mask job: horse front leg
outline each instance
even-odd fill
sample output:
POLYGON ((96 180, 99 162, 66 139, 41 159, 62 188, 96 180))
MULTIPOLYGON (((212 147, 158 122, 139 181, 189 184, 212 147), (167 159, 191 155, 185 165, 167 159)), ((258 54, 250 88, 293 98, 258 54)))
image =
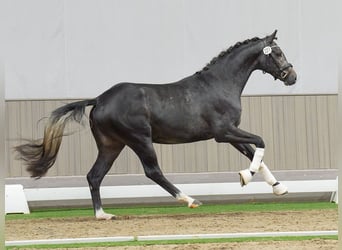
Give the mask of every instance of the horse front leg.
POLYGON ((264 179, 268 184, 272 186, 273 190, 273 193, 276 195, 284 195, 288 193, 288 191, 287 187, 283 184, 277 181, 276 179, 263 161, 262 161, 260 166, 259 171, 262 175, 264 179))
MULTIPOLYGON (((276 195, 284 195, 288 193, 287 187, 283 184, 277 181, 273 174, 271 172, 263 161, 262 160, 258 170, 263 177, 267 184, 268 183, 273 189, 273 193, 276 195)), ((233 146, 244 155, 252 161, 254 157, 255 153, 255 150, 248 144, 240 144, 232 143, 233 146)), ((245 171, 247 170, 243 170, 241 171, 245 171)))
POLYGON ((248 169, 242 170, 239 172, 240 178, 240 182, 241 186, 247 185, 252 179, 253 175, 258 172, 264 155, 264 148, 256 148, 255 152, 251 161, 251 163, 248 169))
POLYGON ((215 134, 215 140, 218 142, 226 142, 237 145, 242 144, 254 144, 256 147, 256 151, 249 155, 251 163, 248 169, 243 170, 239 172, 241 186, 247 185, 251 181, 254 174, 258 171, 264 155, 264 151, 265 145, 263 139, 259 136, 250 133, 240 129, 234 126, 230 126, 223 132, 215 134))

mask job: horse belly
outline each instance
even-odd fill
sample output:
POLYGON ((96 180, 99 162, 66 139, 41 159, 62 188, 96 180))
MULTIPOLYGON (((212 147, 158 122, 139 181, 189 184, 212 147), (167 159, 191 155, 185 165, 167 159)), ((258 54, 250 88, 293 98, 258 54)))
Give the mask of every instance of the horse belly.
POLYGON ((183 121, 176 124, 168 123, 162 123, 152 124, 152 136, 153 142, 165 144, 174 144, 187 143, 194 142, 202 140, 206 140, 212 138, 213 136, 208 127, 202 125, 202 124, 194 122, 186 123, 183 121))

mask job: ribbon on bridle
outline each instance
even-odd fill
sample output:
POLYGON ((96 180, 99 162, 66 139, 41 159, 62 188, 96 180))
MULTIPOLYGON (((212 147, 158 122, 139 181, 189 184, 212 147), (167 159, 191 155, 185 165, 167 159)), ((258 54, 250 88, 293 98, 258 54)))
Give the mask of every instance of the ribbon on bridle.
POLYGON ((267 46, 263 48, 263 51, 264 55, 269 56, 273 59, 275 63, 278 67, 279 68, 280 76, 283 79, 285 79, 287 76, 289 72, 288 72, 285 70, 289 68, 294 66, 290 63, 286 63, 285 65, 280 65, 278 61, 276 59, 273 53, 272 52, 272 48, 276 47, 280 47, 276 45, 272 46, 267 46))

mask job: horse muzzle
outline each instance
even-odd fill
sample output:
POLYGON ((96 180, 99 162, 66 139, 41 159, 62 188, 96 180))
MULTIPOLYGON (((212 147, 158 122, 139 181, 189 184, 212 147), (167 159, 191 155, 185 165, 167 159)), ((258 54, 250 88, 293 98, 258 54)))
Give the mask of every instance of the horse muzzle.
POLYGON ((284 74, 286 74, 281 76, 281 78, 286 86, 289 86, 295 84, 297 80, 297 75, 295 71, 294 71, 292 67, 290 68, 286 69, 288 70, 281 72, 283 73, 284 72, 284 74))

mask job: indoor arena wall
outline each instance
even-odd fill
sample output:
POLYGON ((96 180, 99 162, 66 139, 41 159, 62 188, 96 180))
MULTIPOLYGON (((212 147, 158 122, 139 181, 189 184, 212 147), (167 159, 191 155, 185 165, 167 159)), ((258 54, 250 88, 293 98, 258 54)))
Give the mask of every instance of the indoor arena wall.
MULTIPOLYGON (((243 109, 241 127, 251 132, 262 136, 266 143, 265 160, 271 169, 278 170, 333 169, 337 168, 334 158, 335 151, 334 142, 336 130, 337 95, 296 95, 292 96, 242 96, 242 103, 243 109)), ((249 164, 248 160, 230 145, 217 143, 213 140, 194 143, 175 145, 165 145, 155 144, 159 162, 165 173, 227 172, 240 170, 246 168, 249 164)), ((42 138, 44 126, 51 111, 64 104, 75 100, 12 100, 6 102, 7 138, 6 142, 7 164, 7 177, 16 177, 29 176, 22 163, 16 159, 13 150, 14 146, 24 142, 23 139, 42 138)), ((64 176, 85 175, 89 170, 96 159, 97 149, 89 127, 87 116, 81 125, 74 123, 67 127, 60 151, 55 164, 48 172, 48 176, 64 176)), ((143 170, 137 157, 127 146, 112 167, 109 174, 141 174, 143 170)))

